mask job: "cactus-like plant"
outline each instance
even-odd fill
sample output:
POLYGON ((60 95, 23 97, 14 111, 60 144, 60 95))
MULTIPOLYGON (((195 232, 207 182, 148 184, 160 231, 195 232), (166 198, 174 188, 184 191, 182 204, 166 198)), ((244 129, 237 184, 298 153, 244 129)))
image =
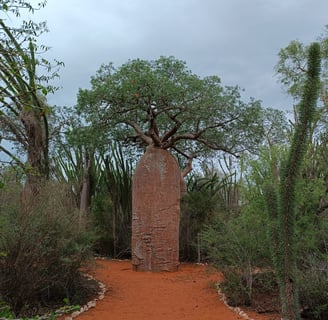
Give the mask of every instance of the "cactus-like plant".
POLYGON ((307 78, 304 88, 303 95, 299 107, 299 121, 297 122, 286 162, 282 167, 280 171, 280 180, 278 186, 271 184, 266 187, 266 198, 268 209, 272 222, 270 234, 272 242, 272 257, 279 285, 280 291, 282 310, 282 319, 287 320, 291 320, 300 319, 299 304, 297 289, 295 248, 296 196, 295 195, 296 185, 300 175, 301 168, 309 141, 309 134, 313 123, 317 100, 319 95, 320 81, 320 47, 318 43, 314 43, 309 47, 307 78))

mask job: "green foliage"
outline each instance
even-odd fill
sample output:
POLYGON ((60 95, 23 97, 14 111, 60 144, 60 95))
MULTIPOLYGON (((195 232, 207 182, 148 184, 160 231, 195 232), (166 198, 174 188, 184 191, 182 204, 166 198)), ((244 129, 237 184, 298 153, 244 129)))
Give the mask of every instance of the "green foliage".
POLYGON ((0 3, 0 8, 8 14, 9 13, 13 13, 16 17, 20 17, 21 11, 26 10, 30 12, 34 13, 34 11, 44 7, 46 5, 46 1, 39 1, 36 7, 35 5, 34 5, 24 0, 1 0, 0 3))
POLYGON ((130 61, 116 69, 112 64, 102 66, 91 80, 91 90, 80 90, 78 96, 78 111, 82 113, 89 124, 107 131, 110 136, 116 139, 146 145, 153 144, 165 149, 173 149, 184 155, 199 155, 214 149, 232 153, 237 153, 253 147, 258 140, 262 130, 257 121, 261 109, 259 101, 252 100, 247 104, 241 100, 239 87, 223 87, 219 78, 215 76, 207 77, 202 79, 190 71, 184 62, 171 57, 162 57, 157 60, 147 61, 138 59, 130 61))
POLYGON ((249 306, 251 303, 251 298, 250 289, 247 285, 246 281, 240 273, 240 271, 236 268, 231 267, 224 269, 224 282, 219 283, 219 287, 222 292, 227 297, 227 301, 229 305, 234 307, 241 306, 249 306))
MULTIPOLYGON (((204 165, 201 171, 189 176, 187 183, 188 193, 183 196, 181 203, 180 230, 180 259, 195 261, 199 259, 200 234, 205 225, 210 225, 218 213, 229 212, 233 214, 235 210, 238 210, 236 203, 239 189, 236 180, 236 172, 229 172, 224 173, 213 167, 204 165)), ((221 170, 224 165, 228 165, 227 161, 222 160, 223 164, 221 170)))
POLYGON ((102 169, 98 171, 99 181, 96 187, 96 192, 93 200, 92 211, 95 226, 101 235, 98 240, 95 249, 99 253, 111 256, 115 258, 124 257, 130 255, 131 239, 132 179, 133 164, 131 160, 127 159, 123 153, 123 148, 118 144, 112 144, 108 155, 102 155, 98 158, 99 164, 97 167, 102 169))
POLYGON ((254 273, 256 269, 270 269, 271 267, 269 248, 269 238, 263 227, 269 224, 267 218, 262 209, 256 211, 249 206, 245 206, 237 216, 217 216, 216 220, 209 225, 203 230, 201 239, 203 247, 203 252, 211 262, 214 262, 223 273, 226 280, 223 289, 227 295, 240 305, 244 303, 249 304, 252 300, 254 277, 254 273))
MULTIPOLYGON (((215 223, 211 222, 203 231, 201 240, 203 247, 202 254, 206 253, 208 259, 215 262, 223 271, 226 281, 219 286, 226 294, 230 303, 235 304, 252 303, 258 294, 269 295, 277 294, 277 286, 274 274, 266 271, 273 269, 272 260, 279 259, 282 246, 279 232, 283 229, 278 219, 280 208, 280 193, 289 189, 279 187, 285 177, 280 173, 287 168, 286 163, 291 159, 286 146, 292 129, 284 122, 279 128, 279 119, 283 119, 283 115, 269 113, 264 116, 265 144, 256 156, 243 157, 241 164, 241 207, 236 214, 220 213, 213 214, 217 219, 215 223), (262 276, 266 279, 263 283, 262 276), (258 273, 256 270, 264 271, 258 273)), ((318 284, 325 282, 327 278, 326 271, 318 272, 321 266, 326 266, 327 220, 327 191, 326 148, 317 141, 308 150, 302 149, 301 155, 307 154, 306 159, 301 165, 292 161, 298 171, 298 178, 295 183, 292 193, 297 207, 294 212, 294 252, 295 262, 300 273, 298 277, 299 282, 301 307, 312 315, 316 314, 316 319, 325 318, 326 302, 321 298, 325 298, 325 286, 318 284), (306 281, 306 276, 312 272, 320 275, 320 280, 306 281), (317 258, 313 262, 313 254, 317 258), (312 267, 308 266, 312 260, 312 267)), ((309 126, 307 130, 302 131, 304 143, 309 142, 312 137, 313 127, 309 126)), ((297 124, 304 124, 304 117, 298 117, 297 124)))
MULTIPOLYGON (((326 171, 325 165, 326 160, 322 158, 322 145, 314 144, 308 149, 299 180, 297 181, 295 193, 297 208, 295 215, 295 253, 300 291, 300 298, 301 308, 311 313, 325 307, 319 303, 325 294, 325 286, 317 285, 317 281, 311 281, 311 277, 307 281, 307 275, 320 273, 323 281, 327 280, 327 274, 318 270, 325 265, 325 258, 327 254, 326 243, 328 243, 327 224, 328 219, 326 207, 327 201, 326 193, 327 185, 325 181, 326 171), (311 291, 311 304, 306 297, 311 291)), ((244 205, 242 212, 246 214, 252 213, 267 217, 263 222, 263 233, 270 236, 267 245, 274 253, 281 245, 278 236, 279 226, 277 219, 277 198, 271 199, 265 197, 268 186, 277 190, 279 182, 279 172, 282 164, 286 158, 286 146, 273 145, 269 148, 262 148, 257 158, 244 158, 242 166, 244 168, 243 175, 242 201, 244 205)), ((227 283, 230 295, 234 296, 232 284, 227 283)), ((235 290, 240 290, 237 285, 235 290)))
POLYGON ((1 110, 0 117, 1 144, 0 151, 4 153, 11 158, 12 163, 19 165, 26 175, 26 184, 33 185, 33 181, 49 177, 49 159, 48 155, 49 141, 49 130, 48 117, 52 110, 46 103, 45 95, 58 89, 48 82, 59 76, 57 72, 62 63, 57 61, 53 64, 41 57, 44 52, 48 51, 47 47, 38 44, 38 37, 47 30, 46 23, 36 23, 30 20, 26 21, 20 21, 20 13, 26 11, 31 13, 45 6, 46 1, 40 1, 38 6, 25 1, 17 0, 0 0, 0 6, 6 13, 8 19, 0 19, 0 106, 1 110), (27 165, 22 162, 17 155, 17 151, 26 153, 27 165), (4 142, 15 147, 15 152, 10 151, 4 142))
POLYGON ((201 188, 200 190, 195 190, 190 192, 184 196, 181 202, 180 229, 180 238, 179 242, 180 252, 180 259, 184 261, 197 261, 197 250, 199 235, 205 223, 209 223, 213 218, 214 212, 217 210, 219 205, 217 196, 209 190, 205 188, 201 188))
MULTIPOLYGON (((273 240, 272 235, 278 236, 279 225, 274 217, 277 217, 277 197, 270 200, 266 198, 266 188, 269 186, 277 192, 280 180, 279 172, 287 157, 287 146, 277 144, 269 144, 261 149, 256 157, 243 157, 241 164, 242 186, 240 199, 242 206, 237 216, 222 215, 218 222, 207 227, 203 233, 202 243, 210 261, 216 261, 220 269, 224 270, 226 281, 219 286, 225 292, 230 303, 235 304, 252 303, 258 294, 259 288, 268 288, 262 294, 268 296, 277 294, 276 282, 272 273, 255 273, 251 277, 247 271, 247 258, 249 254, 253 269, 266 270, 273 270, 270 249, 274 252, 281 245, 278 238, 273 240), (245 254, 237 254, 244 259, 237 259, 232 253, 239 252, 233 241, 231 234, 241 241, 245 254), (259 275, 268 277, 266 285, 258 285, 259 275), (263 250, 261 254, 256 258, 258 249, 263 250), (258 230, 258 237, 253 236, 255 231, 258 230), (260 248, 254 245, 259 242, 260 248), (242 242, 249 239, 250 243, 242 242), (247 286, 252 282, 252 287, 247 286)), ((297 181, 295 193, 297 208, 295 215, 295 253, 297 265, 299 271, 300 299, 302 309, 306 308, 307 312, 324 309, 326 304, 321 305, 321 297, 325 297, 325 286, 320 290, 320 285, 316 285, 316 281, 306 281, 306 275, 325 265, 327 236, 326 183, 326 170, 323 146, 316 143, 308 149, 306 159, 301 168, 301 179, 297 181), (312 302, 317 301, 316 305, 303 298, 308 288, 308 293, 312 292, 312 302), (308 267, 312 260, 312 268, 308 267), (318 257, 313 261, 314 254, 318 257)), ((326 273, 321 273, 322 281, 326 281, 326 273)))
POLYGON ((299 269, 304 269, 308 259, 316 252, 321 251, 324 243, 328 240, 328 234, 324 231, 328 229, 327 220, 327 212, 321 210, 321 206, 324 200, 325 202, 326 185, 322 179, 318 178, 312 180, 306 177, 299 182, 297 187, 298 189, 296 196, 297 206, 295 232, 295 245, 297 264, 299 269))
POLYGON ((300 97, 302 93, 302 85, 304 84, 306 68, 306 62, 308 51, 308 47, 296 40, 291 41, 287 47, 280 50, 279 55, 279 61, 276 67, 276 71, 280 76, 281 83, 286 87, 289 94, 296 97, 300 97))
POLYGON ((13 314, 9 305, 1 301, 0 302, 0 317, 3 318, 10 319, 14 319, 14 314, 13 314))
POLYGON ((288 139, 288 135, 290 131, 290 125, 287 120, 286 113, 280 110, 268 108, 262 110, 262 123, 264 134, 264 141, 263 145, 271 147, 275 145, 280 145, 286 143, 288 139))
POLYGON ((327 319, 328 315, 328 272, 327 267, 321 266, 321 268, 318 268, 318 260, 313 265, 299 273, 298 277, 299 279, 299 292, 300 302, 303 307, 302 314, 303 316, 311 319, 315 319, 322 320, 327 319))
POLYGON ((62 142, 59 138, 57 144, 57 148, 53 162, 53 177, 57 180, 67 184, 76 200, 76 205, 80 208, 82 189, 83 183, 86 178, 89 180, 89 185, 88 196, 90 200, 90 209, 88 215, 92 218, 92 222, 98 236, 94 248, 95 252, 102 255, 106 255, 117 258, 122 256, 126 257, 130 255, 131 212, 132 173, 135 161, 135 155, 131 156, 131 152, 121 144, 112 141, 102 145, 94 142, 97 138, 93 130, 86 129, 77 127, 82 124, 78 121, 69 122, 68 133, 62 142))
MULTIPOLYGON (((188 184, 189 194, 183 198, 181 223, 182 224, 180 244, 190 243, 191 258, 196 256, 196 245, 197 235, 200 234, 201 256, 203 260, 212 262, 222 271, 226 280, 220 287, 228 297, 231 303, 236 304, 250 303, 253 293, 253 283, 257 277, 253 274, 258 268, 271 269, 271 263, 269 250, 269 239, 264 227, 268 225, 268 220, 265 210, 265 200, 257 193, 255 198, 254 193, 249 193, 250 198, 244 199, 245 204, 240 203, 240 184, 228 161, 224 161, 221 166, 221 171, 205 168, 202 175, 192 177, 188 184), (188 242, 182 237, 189 236, 188 242)), ((250 185, 255 188, 254 184, 250 185)))
MULTIPOLYGON (((287 92, 293 97, 297 104, 298 104, 302 97, 304 91, 308 69, 307 65, 307 61, 310 45, 301 42, 297 40, 292 40, 287 47, 281 49, 279 53, 279 60, 276 66, 276 70, 280 81, 287 92)), ((317 143, 322 144, 322 148, 325 148, 327 132, 328 81, 328 26, 325 26, 324 32, 317 40, 320 46, 321 60, 320 89, 319 99, 321 103, 315 112, 311 135, 316 139, 317 143)), ((298 123, 298 118, 297 120, 299 110, 296 107, 294 111, 295 122, 298 123)))
POLYGON ((0 256, 0 299, 9 305, 15 314, 33 315, 50 302, 57 302, 60 306, 64 298, 68 298, 74 304, 79 303, 82 279, 80 272, 81 267, 89 257, 92 246, 93 237, 86 227, 82 228, 79 215, 66 190, 62 185, 49 184, 43 187, 42 199, 29 214, 19 212, 14 206, 13 200, 2 204, 0 214, 5 221, 0 236, 0 252, 5 253, 0 256))
MULTIPOLYGON (((57 151, 52 160, 52 166, 53 164, 52 173, 52 177, 61 183, 66 184, 70 189, 72 194, 74 195, 77 207, 79 207, 80 200, 81 194, 81 188, 83 181, 83 171, 85 160, 85 156, 86 152, 84 148, 77 146, 73 146, 69 144, 63 144, 57 148, 57 151)), ((91 166, 94 167, 95 163, 91 166)))
MULTIPOLYGON (((277 65, 275 67, 280 81, 285 88, 287 92, 297 100, 299 101, 303 95, 306 79, 307 65, 307 61, 310 45, 307 45, 297 40, 292 40, 286 47, 281 49, 279 53, 279 59, 277 65)), ((326 105, 327 88, 326 88, 328 77, 328 26, 325 26, 324 33, 317 39, 320 46, 321 60, 321 79, 322 85, 321 98, 326 105)))

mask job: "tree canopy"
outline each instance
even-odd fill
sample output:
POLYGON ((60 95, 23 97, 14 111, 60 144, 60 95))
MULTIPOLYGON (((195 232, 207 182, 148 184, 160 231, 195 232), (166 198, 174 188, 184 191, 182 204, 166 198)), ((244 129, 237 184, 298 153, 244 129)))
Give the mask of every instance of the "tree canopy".
POLYGON ((250 150, 260 139, 262 127, 258 120, 261 114, 260 102, 252 99, 247 103, 242 101, 239 87, 223 86, 219 77, 213 76, 202 78, 193 73, 187 68, 186 63, 173 57, 161 57, 156 60, 148 61, 139 59, 131 60, 116 69, 113 64, 102 65, 95 75, 91 79, 91 90, 80 89, 78 95, 78 111, 85 115, 87 123, 98 129, 107 130, 112 138, 137 143, 141 145, 152 145, 180 153, 188 158, 198 156, 212 150, 218 150, 230 153, 235 155, 245 150, 250 150))

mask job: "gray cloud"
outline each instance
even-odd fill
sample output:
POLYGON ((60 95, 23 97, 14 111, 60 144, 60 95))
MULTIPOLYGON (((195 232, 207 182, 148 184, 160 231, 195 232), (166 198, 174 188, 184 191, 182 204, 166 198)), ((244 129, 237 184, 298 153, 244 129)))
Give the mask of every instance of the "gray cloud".
POLYGON ((66 66, 61 72, 61 78, 58 83, 64 88, 48 100, 52 103, 59 105, 74 105, 78 87, 88 87, 90 78, 102 63, 114 62, 117 66, 133 58, 155 59, 162 55, 172 55, 187 62, 192 71, 202 76, 218 74, 224 84, 233 85, 237 84, 246 89, 245 96, 252 96, 263 101, 264 106, 291 108, 290 101, 283 93, 274 75, 274 67, 279 49, 287 45, 291 40, 296 39, 306 42, 314 41, 321 33, 327 21, 328 4, 327 0, 286 0, 282 1, 270 0, 147 0, 100 0, 96 1, 86 0, 49 0, 47 7, 37 14, 38 19, 47 20, 50 31, 42 40, 52 47, 50 55, 65 62, 66 66))

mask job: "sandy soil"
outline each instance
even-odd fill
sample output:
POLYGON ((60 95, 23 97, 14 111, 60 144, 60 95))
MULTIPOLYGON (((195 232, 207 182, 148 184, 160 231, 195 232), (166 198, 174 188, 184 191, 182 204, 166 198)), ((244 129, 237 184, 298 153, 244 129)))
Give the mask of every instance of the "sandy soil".
MULTIPOLYGON (((124 261, 98 260, 94 274, 95 278, 104 283, 107 288, 105 298, 97 303, 96 307, 91 309, 77 317, 78 320, 104 320, 108 319, 115 320, 173 320, 177 319, 200 320, 235 320, 243 318, 227 307, 219 297, 215 285, 221 278, 220 274, 208 266, 185 264, 181 265, 178 272, 168 273, 133 272, 130 261, 124 261)), ((255 320, 269 320, 276 318, 272 315, 263 315, 247 312, 248 316, 255 320)))

